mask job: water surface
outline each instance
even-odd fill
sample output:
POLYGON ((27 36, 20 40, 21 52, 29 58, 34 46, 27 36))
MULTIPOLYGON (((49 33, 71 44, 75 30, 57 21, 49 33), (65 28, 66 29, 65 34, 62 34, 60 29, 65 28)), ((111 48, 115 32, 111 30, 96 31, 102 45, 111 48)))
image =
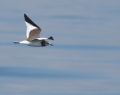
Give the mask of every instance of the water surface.
POLYGON ((0 94, 3 95, 119 95, 120 93, 120 58, 120 34, 119 29, 120 31, 120 18, 119 20, 120 14, 119 12, 120 8, 120 0, 51 0, 36 0, 32 1, 26 0, 22 0, 18 1, 14 0, 9 1, 3 0, 5 1, 0 1, 0 9, 1 13, 0 18, 0 94), (52 35, 55 39, 54 43, 53 41, 54 46, 40 47, 29 47, 31 46, 13 44, 14 41, 24 40, 25 34, 26 29, 23 16, 24 13, 27 13, 42 29, 42 36, 48 37, 52 35))

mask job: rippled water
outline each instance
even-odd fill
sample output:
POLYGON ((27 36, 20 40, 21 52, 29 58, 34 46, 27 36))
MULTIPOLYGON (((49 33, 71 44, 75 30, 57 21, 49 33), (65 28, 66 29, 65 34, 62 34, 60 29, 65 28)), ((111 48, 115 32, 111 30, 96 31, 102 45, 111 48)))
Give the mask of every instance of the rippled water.
POLYGON ((120 6, 120 0, 51 0, 36 0, 32 1, 28 0, 22 0, 18 1, 14 0, 9 1, 3 0, 5 1, 0 1, 0 9, 1 13, 0 18, 0 94, 3 95, 119 95, 120 93, 120 36, 120 26, 120 12, 119 14, 120 6), (53 41, 54 46, 40 47, 32 47, 24 45, 13 44, 14 41, 24 40, 25 36, 25 31, 26 29, 23 16, 24 13, 26 13, 43 29, 42 35, 48 37, 52 35, 55 39, 54 43, 53 41))

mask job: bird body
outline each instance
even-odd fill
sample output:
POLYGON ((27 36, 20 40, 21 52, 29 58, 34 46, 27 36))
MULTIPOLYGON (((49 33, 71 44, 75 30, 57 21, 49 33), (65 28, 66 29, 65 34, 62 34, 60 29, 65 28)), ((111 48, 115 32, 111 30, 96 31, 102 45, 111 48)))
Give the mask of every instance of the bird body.
POLYGON ((27 28, 26 31, 26 39, 22 41, 18 42, 14 42, 17 43, 29 45, 42 46, 44 46, 53 45, 49 43, 49 40, 53 40, 55 39, 51 36, 47 38, 43 37, 44 38, 40 37, 41 29, 38 25, 33 22, 25 13, 24 15, 25 23, 27 28))

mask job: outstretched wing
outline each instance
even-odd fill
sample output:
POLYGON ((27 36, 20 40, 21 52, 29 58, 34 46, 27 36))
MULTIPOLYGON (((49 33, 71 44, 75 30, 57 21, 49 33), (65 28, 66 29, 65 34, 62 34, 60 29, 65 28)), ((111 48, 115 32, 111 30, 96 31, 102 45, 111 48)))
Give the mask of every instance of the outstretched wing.
POLYGON ((39 37, 40 37, 41 28, 37 25, 25 14, 24 15, 25 21, 27 29, 26 34, 27 40, 30 41, 31 41, 39 37))

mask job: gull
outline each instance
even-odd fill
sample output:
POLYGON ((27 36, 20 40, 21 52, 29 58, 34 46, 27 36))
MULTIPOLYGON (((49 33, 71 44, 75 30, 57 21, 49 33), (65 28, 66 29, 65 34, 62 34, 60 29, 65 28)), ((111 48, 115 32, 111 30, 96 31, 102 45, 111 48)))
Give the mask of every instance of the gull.
POLYGON ((24 15, 25 23, 27 28, 26 31, 26 39, 22 41, 18 42, 13 42, 16 43, 23 44, 37 46, 44 46, 53 45, 49 43, 49 40, 53 40, 55 39, 51 36, 47 38, 41 37, 40 32, 41 34, 41 28, 36 24, 25 14, 24 15))

